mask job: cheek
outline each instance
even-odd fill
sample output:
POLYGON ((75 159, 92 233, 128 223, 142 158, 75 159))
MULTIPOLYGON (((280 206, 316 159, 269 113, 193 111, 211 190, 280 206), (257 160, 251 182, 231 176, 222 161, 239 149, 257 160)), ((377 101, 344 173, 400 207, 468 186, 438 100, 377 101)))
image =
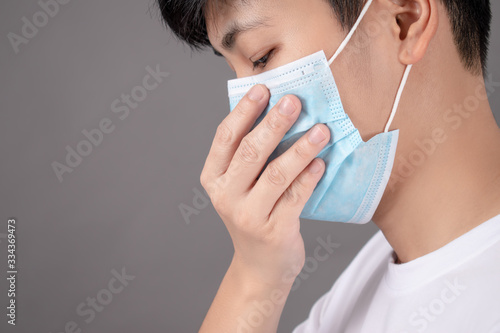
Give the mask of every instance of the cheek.
POLYGON ((374 98, 376 97, 372 88, 372 73, 369 68, 369 58, 364 55, 358 50, 352 49, 350 42, 341 54, 336 58, 331 67, 333 75, 337 85, 344 109, 356 128, 358 129, 364 141, 376 131, 377 118, 376 109, 374 98))
POLYGON ((340 95, 346 112, 355 126, 359 131, 365 142, 377 134, 382 133, 390 115, 401 77, 403 68, 398 65, 397 52, 392 52, 390 44, 385 43, 379 39, 373 39, 362 32, 354 37, 332 65, 332 72, 337 83, 340 95))

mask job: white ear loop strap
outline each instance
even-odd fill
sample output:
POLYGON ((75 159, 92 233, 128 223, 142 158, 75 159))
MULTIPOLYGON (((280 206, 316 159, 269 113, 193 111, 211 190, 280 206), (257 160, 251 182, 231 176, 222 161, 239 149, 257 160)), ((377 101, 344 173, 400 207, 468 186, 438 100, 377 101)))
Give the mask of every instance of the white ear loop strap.
POLYGON ((336 58, 344 49, 352 37, 356 30, 362 20, 362 19, 368 10, 373 0, 368 0, 358 18, 348 34, 335 53, 328 62, 330 66, 336 58))
POLYGON ((399 87, 390 117, 386 125, 384 132, 388 132, 388 131, 396 113, 398 106, 400 102, 401 96, 409 76, 411 70, 413 65, 409 64, 410 65, 407 65, 401 82, 399 87))

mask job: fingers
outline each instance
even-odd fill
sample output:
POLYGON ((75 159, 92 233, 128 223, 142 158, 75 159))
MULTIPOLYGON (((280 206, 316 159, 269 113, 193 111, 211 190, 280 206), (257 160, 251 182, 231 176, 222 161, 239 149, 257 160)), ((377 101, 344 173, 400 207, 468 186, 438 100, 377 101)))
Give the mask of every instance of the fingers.
MULTIPOLYGON (((286 190, 277 202, 271 214, 270 220, 276 218, 277 221, 295 221, 300 215, 305 205, 309 199, 322 176, 325 170, 325 164, 323 160, 319 158, 316 158, 310 163, 306 169, 302 171, 286 190)), ((280 226, 285 228, 288 226, 280 226)))
POLYGON ((296 96, 288 95, 282 98, 270 111, 258 125, 247 135, 242 140, 227 170, 227 174, 231 179, 231 187, 239 189, 248 190, 255 182, 255 180, 261 172, 266 162, 271 154, 276 148, 286 133, 297 119, 300 113, 301 107, 300 101, 296 96))
POLYGON ((207 188, 209 184, 226 171, 242 139, 249 131, 267 105, 269 98, 269 90, 263 85, 256 85, 245 95, 235 108, 221 123, 218 127, 203 169, 200 178, 201 183, 210 195, 210 191, 207 188))
MULTIPOLYGON (((250 201, 256 204, 255 210, 264 213, 270 213, 278 200, 282 200, 284 192, 288 190, 292 183, 296 182, 296 179, 300 174, 302 178, 292 187, 293 191, 285 195, 287 202, 294 201, 294 205, 299 203, 306 202, 308 197, 310 196, 309 191, 313 183, 316 176, 307 178, 308 172, 304 176, 303 171, 320 152, 329 141, 330 137, 330 132, 327 126, 323 124, 317 124, 312 128, 279 157, 270 162, 249 194, 250 201)), ((323 162, 314 162, 317 163, 325 163, 323 162)))

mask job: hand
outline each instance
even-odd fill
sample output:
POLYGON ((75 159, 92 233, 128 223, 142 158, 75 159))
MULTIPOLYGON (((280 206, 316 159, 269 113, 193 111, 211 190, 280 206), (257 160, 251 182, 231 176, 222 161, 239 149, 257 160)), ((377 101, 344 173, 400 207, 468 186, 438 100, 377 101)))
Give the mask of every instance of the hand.
POLYGON ((300 231, 299 215, 324 172, 325 166, 323 161, 315 157, 328 142, 330 135, 328 127, 323 124, 317 124, 284 153, 269 163, 259 178, 260 173, 270 155, 299 116, 301 108, 300 100, 296 96, 288 95, 282 98, 256 127, 249 133, 256 120, 268 104, 270 91, 263 85, 255 85, 230 114, 219 125, 200 178, 201 183, 210 197, 214 207, 225 224, 232 239, 235 251, 231 266, 249 281, 271 285, 292 284, 304 265, 305 257, 304 243, 300 231))

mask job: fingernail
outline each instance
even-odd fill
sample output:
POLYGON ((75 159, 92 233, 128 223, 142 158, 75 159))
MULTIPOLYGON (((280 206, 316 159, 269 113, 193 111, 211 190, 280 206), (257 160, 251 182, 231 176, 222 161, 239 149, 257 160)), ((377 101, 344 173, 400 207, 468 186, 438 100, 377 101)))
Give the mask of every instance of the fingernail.
POLYGON ((311 163, 309 170, 311 174, 317 174, 322 169, 322 165, 320 161, 316 159, 311 163))
POLYGON ((284 100, 280 104, 279 108, 279 112, 284 115, 292 115, 296 108, 293 102, 288 98, 284 98, 284 100))
POLYGON ((248 94, 249 99, 250 99, 253 101, 260 101, 264 96, 264 89, 259 85, 255 85, 257 86, 252 87, 248 94))
POLYGON ((326 134, 320 129, 318 125, 316 125, 310 133, 309 135, 309 139, 310 143, 314 144, 318 144, 325 140, 326 136, 326 134))

